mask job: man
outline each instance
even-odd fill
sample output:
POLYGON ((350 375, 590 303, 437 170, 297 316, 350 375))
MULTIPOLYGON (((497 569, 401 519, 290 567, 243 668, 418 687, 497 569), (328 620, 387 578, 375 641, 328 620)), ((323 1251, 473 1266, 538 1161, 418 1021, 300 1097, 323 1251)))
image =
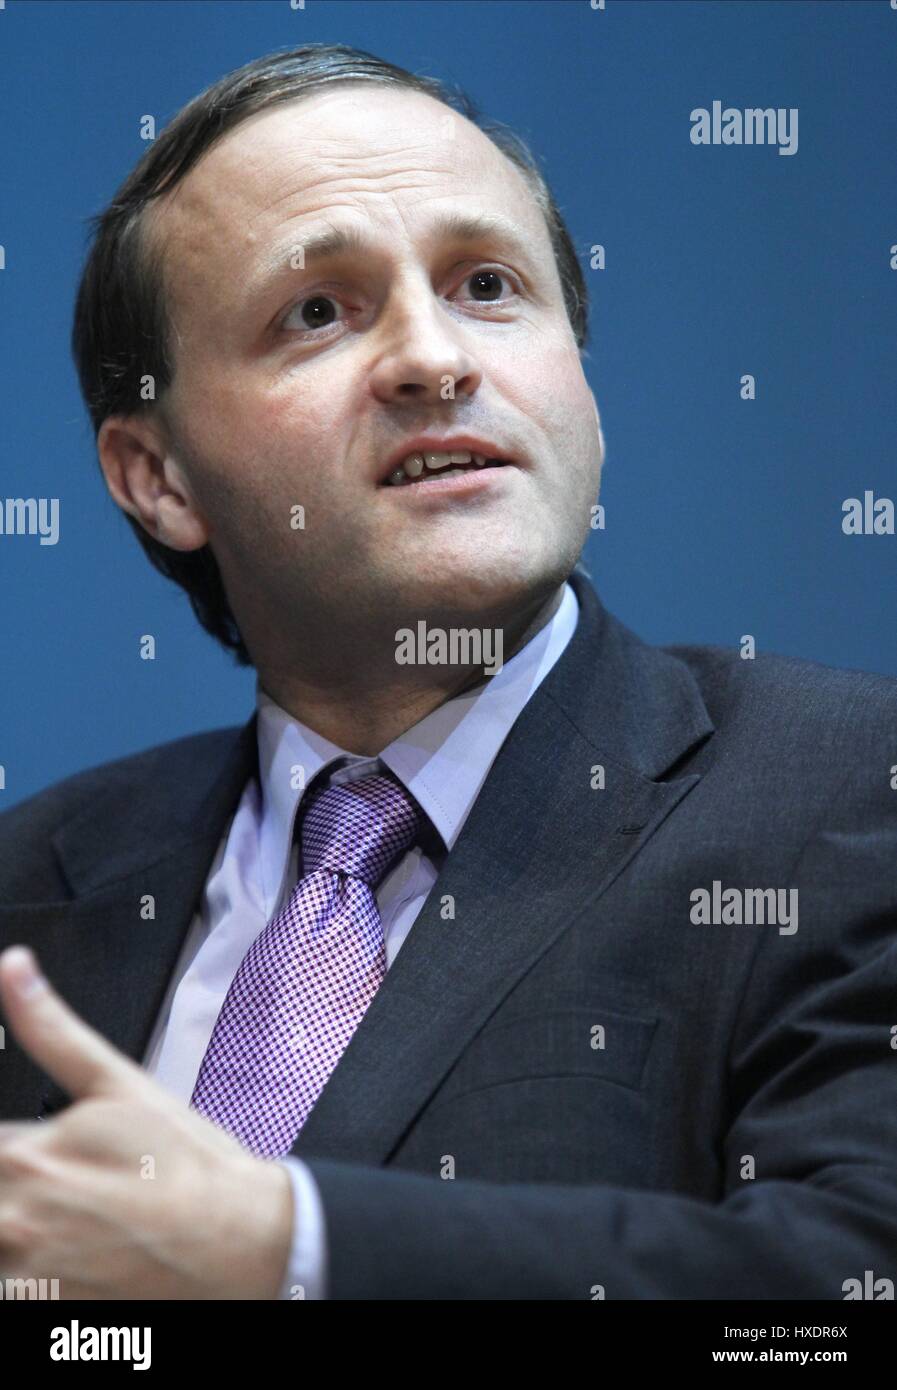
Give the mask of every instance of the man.
POLYGON ((875 1297, 892 1297, 897 1268, 897 1084, 894 681, 717 648, 651 649, 605 611, 576 561, 588 533, 604 449, 597 407, 581 370, 585 289, 560 214, 524 150, 433 85, 352 49, 311 47, 251 64, 196 100, 166 130, 104 214, 79 293, 74 345, 107 485, 157 565, 185 586, 204 625, 258 671, 258 709, 245 728, 198 735, 68 779, 0 819, 0 927, 4 944, 33 948, 51 984, 20 948, 0 960, 0 986, 8 1027, 0 1143, 1 1273, 59 1276, 64 1297, 845 1298, 870 1270, 875 1297))

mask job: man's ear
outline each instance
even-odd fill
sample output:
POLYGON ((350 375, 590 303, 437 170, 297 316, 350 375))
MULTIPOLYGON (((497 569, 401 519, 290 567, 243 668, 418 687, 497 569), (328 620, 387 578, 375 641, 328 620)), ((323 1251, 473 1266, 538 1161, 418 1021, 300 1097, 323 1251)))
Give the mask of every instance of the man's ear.
POLYGON ((175 458, 162 425, 147 415, 108 416, 102 423, 97 438, 99 461, 110 493, 119 507, 138 521, 151 536, 174 549, 187 551, 200 548, 208 541, 209 527, 196 503, 183 472, 175 458))
POLYGON ((605 444, 597 401, 593 391, 589 388, 592 399, 594 412, 598 431, 600 453, 599 460, 599 468, 603 467, 606 452, 605 448, 605 444))

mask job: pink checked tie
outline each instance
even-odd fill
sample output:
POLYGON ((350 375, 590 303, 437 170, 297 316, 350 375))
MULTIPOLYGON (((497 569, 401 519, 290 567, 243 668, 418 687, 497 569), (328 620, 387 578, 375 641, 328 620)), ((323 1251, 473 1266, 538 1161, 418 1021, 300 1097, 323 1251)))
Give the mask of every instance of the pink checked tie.
POLYGON ((280 1157, 287 1154, 386 974, 386 960, 382 925, 373 890, 416 839, 424 816, 403 787, 387 775, 375 774, 344 785, 334 785, 311 795, 301 829, 302 875, 287 904, 253 942, 234 977, 220 1011, 195 1084, 190 1104, 262 1157, 280 1157))

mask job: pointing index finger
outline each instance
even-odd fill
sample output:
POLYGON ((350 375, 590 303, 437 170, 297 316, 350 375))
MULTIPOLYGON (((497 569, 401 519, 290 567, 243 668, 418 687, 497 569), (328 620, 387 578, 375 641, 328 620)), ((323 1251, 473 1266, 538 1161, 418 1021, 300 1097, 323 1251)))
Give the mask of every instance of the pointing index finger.
POLYGON ((57 993, 41 973, 32 952, 24 946, 14 946, 0 954, 0 1003, 16 1039, 37 1065, 64 1089, 74 1100, 92 1095, 105 1094, 124 1088, 133 1096, 134 1087, 144 1075, 137 1065, 114 1047, 80 1017, 57 993))

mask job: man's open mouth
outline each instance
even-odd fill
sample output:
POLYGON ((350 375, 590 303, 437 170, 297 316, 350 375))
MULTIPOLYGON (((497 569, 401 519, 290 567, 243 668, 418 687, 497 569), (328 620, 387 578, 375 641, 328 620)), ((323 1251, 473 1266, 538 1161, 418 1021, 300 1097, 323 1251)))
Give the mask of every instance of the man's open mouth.
POLYGON ((458 450, 445 453, 412 452, 395 468, 385 480, 384 485, 397 486, 416 485, 435 478, 447 478, 461 473, 472 472, 486 468, 506 466, 511 461, 506 459, 491 458, 465 450, 458 450))

